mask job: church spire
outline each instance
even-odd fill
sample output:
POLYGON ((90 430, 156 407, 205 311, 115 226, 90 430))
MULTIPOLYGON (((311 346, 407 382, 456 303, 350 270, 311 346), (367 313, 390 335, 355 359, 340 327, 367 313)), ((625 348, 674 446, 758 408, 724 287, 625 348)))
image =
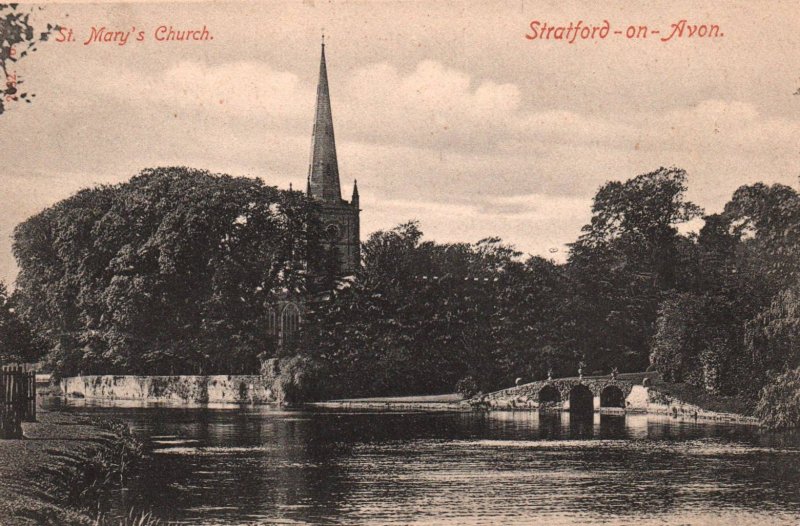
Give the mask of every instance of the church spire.
POLYGON ((309 196, 328 202, 340 203, 341 199, 341 194, 331 108, 326 65, 324 36, 323 36, 315 118, 312 139, 311 157, 308 178, 308 192, 309 196))

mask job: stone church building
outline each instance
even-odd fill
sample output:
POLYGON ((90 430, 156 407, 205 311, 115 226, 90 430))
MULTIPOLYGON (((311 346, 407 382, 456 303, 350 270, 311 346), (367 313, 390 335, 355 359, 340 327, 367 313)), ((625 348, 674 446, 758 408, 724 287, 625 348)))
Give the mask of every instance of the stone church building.
MULTIPOLYGON (((359 193, 355 180, 351 201, 342 200, 325 53, 324 40, 322 46, 315 115, 313 128, 306 194, 319 202, 324 235, 323 246, 334 254, 337 264, 336 272, 339 277, 351 275, 359 268, 361 260, 360 254, 359 193)), ((268 326, 270 334, 276 336, 280 347, 292 339, 301 326, 306 298, 283 300, 268 312, 268 326)))
POLYGON ((354 182, 353 193, 350 202, 342 199, 329 90, 326 65, 325 46, 323 41, 322 47, 315 116, 312 137, 312 145, 307 184, 307 195, 321 202, 322 220, 327 242, 336 249, 339 264, 338 269, 341 276, 353 273, 360 264, 359 199, 357 182, 354 182))

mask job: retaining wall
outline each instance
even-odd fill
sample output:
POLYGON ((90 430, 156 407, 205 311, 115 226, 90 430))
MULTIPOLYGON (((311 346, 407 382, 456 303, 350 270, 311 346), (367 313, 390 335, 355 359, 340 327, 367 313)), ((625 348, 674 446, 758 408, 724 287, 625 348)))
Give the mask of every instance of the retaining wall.
POLYGON ((154 402, 206 403, 245 403, 262 404, 273 403, 277 401, 265 377, 257 375, 165 376, 118 376, 104 375, 102 376, 81 376, 62 379, 61 384, 62 391, 66 396, 90 399, 115 400, 130 400, 154 402))

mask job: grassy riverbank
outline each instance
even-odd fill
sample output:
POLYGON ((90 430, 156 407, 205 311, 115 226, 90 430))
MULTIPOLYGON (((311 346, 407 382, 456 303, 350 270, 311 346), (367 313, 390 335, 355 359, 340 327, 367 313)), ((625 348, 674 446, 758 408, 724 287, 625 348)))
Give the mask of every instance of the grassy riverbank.
POLYGON ((118 481, 131 461, 138 453, 137 444, 121 427, 108 422, 91 422, 66 413, 41 411, 38 417, 38 422, 23 424, 25 439, 0 441, 0 525, 95 525, 99 499, 103 491, 118 481))
POLYGON ((754 408, 754 402, 741 396, 725 396, 712 394, 699 387, 684 383, 670 383, 658 380, 653 383, 651 388, 666 396, 697 406, 706 411, 735 414, 745 416, 753 416, 754 408))
POLYGON ((368 410, 391 411, 466 411, 471 410, 468 405, 462 404, 462 397, 457 394, 441 394, 439 395, 427 395, 342 399, 311 403, 308 406, 320 409, 345 410, 368 410))
POLYGON ((450 394, 426 395, 383 397, 356 398, 331 400, 328 402, 367 402, 390 403, 455 403, 461 401, 463 397, 455 393, 450 394))

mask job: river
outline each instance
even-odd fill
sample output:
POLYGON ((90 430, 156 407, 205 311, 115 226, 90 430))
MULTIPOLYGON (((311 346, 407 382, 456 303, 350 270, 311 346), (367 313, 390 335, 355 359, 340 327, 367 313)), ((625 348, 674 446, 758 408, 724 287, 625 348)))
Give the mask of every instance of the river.
POLYGON ((745 426, 684 422, 646 415, 572 417, 568 414, 542 415, 535 413, 351 413, 284 411, 261 407, 234 409, 96 406, 83 404, 66 408, 82 414, 121 418, 147 443, 147 456, 113 506, 118 513, 132 508, 151 511, 156 517, 182 524, 238 525, 243 524, 545 524, 549 526, 584 524, 658 524, 769 525, 800 523, 800 440, 797 435, 776 434, 745 426))

